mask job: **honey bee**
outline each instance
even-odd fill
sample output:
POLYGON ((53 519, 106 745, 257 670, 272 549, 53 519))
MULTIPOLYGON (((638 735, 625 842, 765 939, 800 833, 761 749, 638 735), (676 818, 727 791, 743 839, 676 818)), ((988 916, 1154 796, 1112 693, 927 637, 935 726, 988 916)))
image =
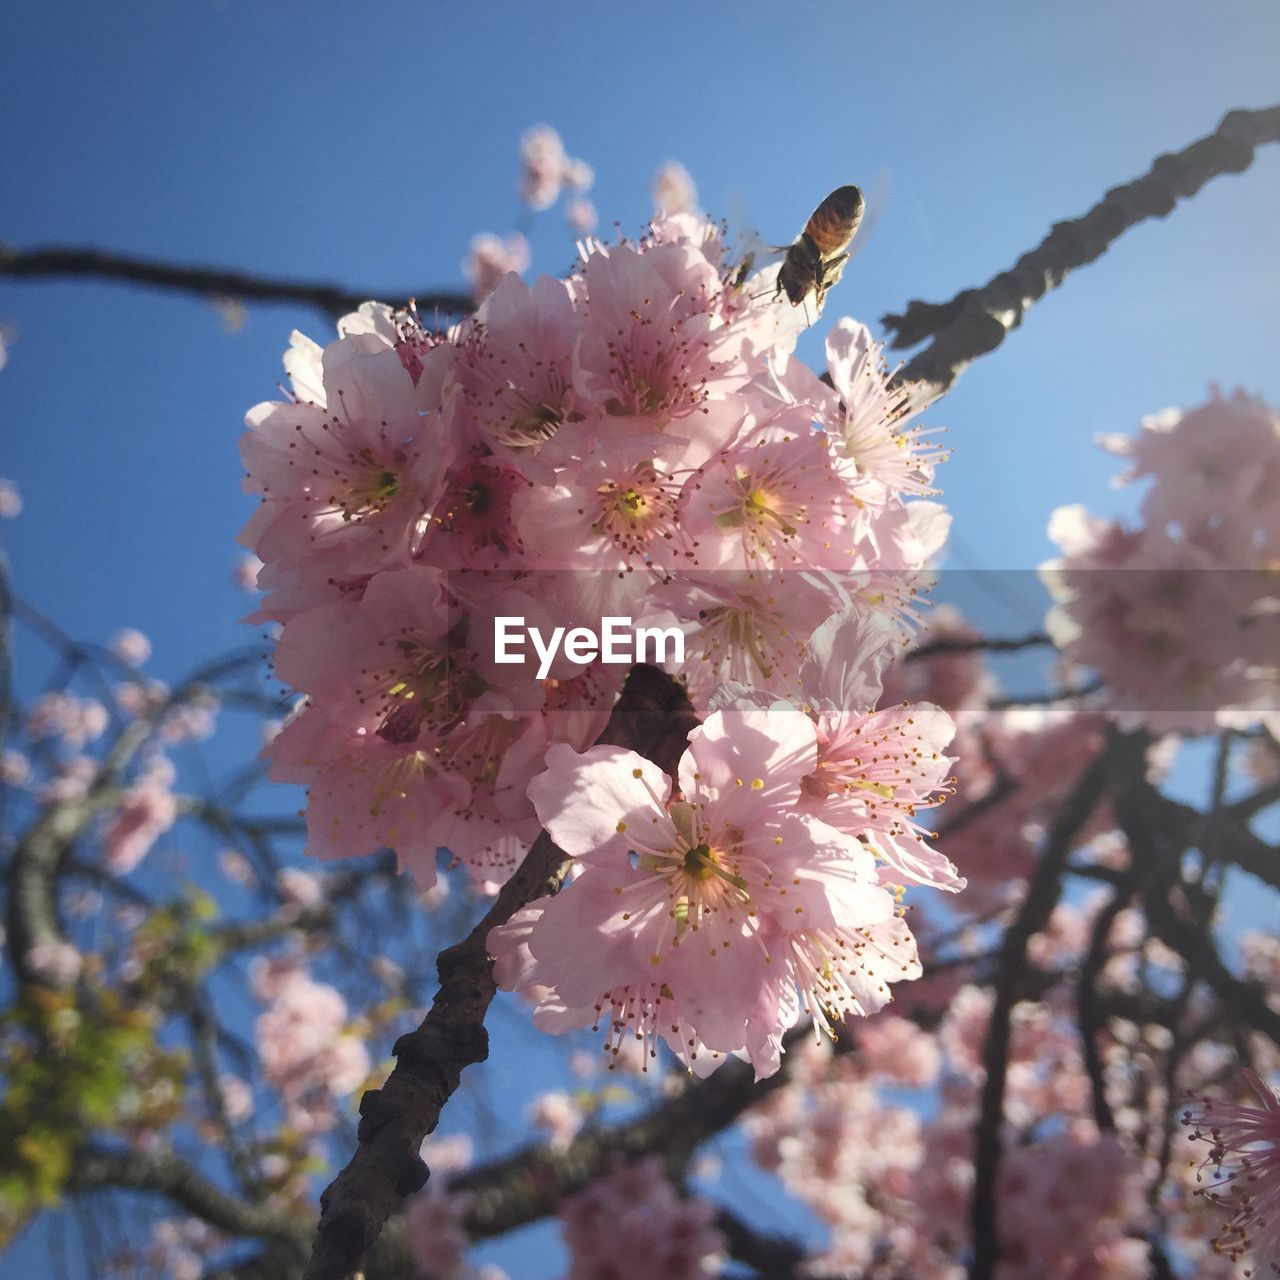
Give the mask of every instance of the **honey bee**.
POLYGON ((865 210, 865 201, 861 189, 854 185, 845 185, 830 193, 814 210, 800 236, 789 246, 777 276, 776 297, 784 292, 793 306, 798 306, 813 292, 816 306, 820 312, 827 289, 837 283, 850 256, 848 247, 857 231, 865 210))

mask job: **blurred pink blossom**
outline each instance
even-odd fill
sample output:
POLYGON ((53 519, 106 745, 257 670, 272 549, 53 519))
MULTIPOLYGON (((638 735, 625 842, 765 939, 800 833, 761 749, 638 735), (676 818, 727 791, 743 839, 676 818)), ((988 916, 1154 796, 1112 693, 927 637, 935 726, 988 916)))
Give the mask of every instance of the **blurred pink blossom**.
POLYGON ((592 185, 594 178, 591 168, 582 161, 568 156, 558 133, 549 126, 539 125, 527 131, 520 142, 522 167, 519 189, 522 200, 534 210, 543 210, 555 203, 565 185, 582 192, 592 185))
POLYGON ((696 1280, 720 1274, 727 1252, 727 1241, 715 1225, 715 1206, 699 1197, 680 1198, 664 1176, 660 1157, 652 1156, 612 1172, 563 1202, 559 1214, 563 1235, 573 1257, 566 1280, 593 1280, 607 1273, 613 1280, 696 1280))
POLYGON ((124 628, 113 637, 110 647, 114 655, 127 666, 140 667, 148 660, 152 652, 152 646, 146 635, 133 628, 124 628))
POLYGON ((652 194, 658 214, 666 215, 686 213, 693 214, 698 212, 698 195, 693 179, 683 165, 676 161, 669 161, 659 170, 652 181, 652 194))
POLYGON ((521 233, 511 233, 503 239, 488 232, 473 237, 468 257, 463 264, 463 271, 470 284, 473 299, 478 303, 487 298, 508 273, 521 274, 530 266, 531 258, 528 242, 521 233))
POLYGON ((126 790, 119 804, 108 818, 103 832, 104 860, 107 868, 118 875, 128 874, 142 861, 158 837, 172 827, 178 816, 178 804, 171 790, 175 777, 173 765, 163 757, 155 757, 139 780, 126 790))
POLYGON ((28 969, 58 986, 68 986, 74 983, 79 976, 83 965, 83 957, 78 949, 69 942, 51 940, 38 942, 29 948, 23 960, 28 969))
POLYGON ((70 749, 77 750, 100 737, 109 724, 109 715, 105 706, 95 699, 80 697, 66 690, 58 690, 43 695, 36 703, 28 718, 27 731, 34 739, 57 738, 70 749))
POLYGON ((531 1123, 546 1134, 549 1145, 553 1150, 565 1150, 582 1127, 585 1118, 582 1111, 569 1095, 561 1091, 548 1091, 538 1095, 526 1110, 531 1123))
MULTIPOLYGON (((23 506, 22 496, 16 484, 8 479, 0 477, 0 518, 15 518, 21 513, 23 506)), ((3 345, 0 343, 0 368, 3 368, 3 345)))

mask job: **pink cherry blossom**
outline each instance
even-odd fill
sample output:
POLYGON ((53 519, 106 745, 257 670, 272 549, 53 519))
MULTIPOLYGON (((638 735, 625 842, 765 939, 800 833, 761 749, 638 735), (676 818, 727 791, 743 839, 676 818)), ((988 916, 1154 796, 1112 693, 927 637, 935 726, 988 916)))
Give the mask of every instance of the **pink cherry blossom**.
POLYGON ((153 649, 149 640, 142 632, 132 628, 126 628, 117 633, 112 639, 111 650, 120 661, 131 667, 141 667, 149 658, 153 649))
POLYGON ((267 1006, 255 1021, 255 1039, 266 1082, 279 1093, 291 1126, 303 1132, 324 1131, 334 1124, 336 1101, 355 1090, 369 1074, 371 1063, 362 1042, 347 1029, 348 1012, 345 1000, 334 987, 311 978, 302 964, 287 960, 272 965, 259 963, 254 972, 255 993, 267 1006))
POLYGON ((906 428, 902 425, 913 413, 909 386, 893 386, 882 351, 865 326, 843 318, 829 332, 826 344, 828 368, 838 403, 832 405, 830 396, 822 398, 822 424, 831 437, 837 464, 847 469, 852 479, 864 481, 862 491, 871 502, 870 486, 876 486, 887 496, 931 496, 938 491, 931 486, 935 467, 947 457, 947 452, 929 441, 930 430, 917 426, 906 428))
POLYGON ((588 257, 582 272, 586 326, 577 352, 578 380, 587 396, 610 415, 648 415, 662 424, 699 412, 713 394, 721 394, 745 383, 751 372, 741 358, 746 335, 739 325, 725 325, 716 313, 722 286, 717 270, 701 255, 682 245, 660 244, 646 251, 624 244, 588 257))
MULTIPOLYGON (((428 517, 442 493, 452 447, 441 427, 432 379, 415 382, 397 354, 380 336, 359 333, 330 344, 320 357, 321 386, 309 378, 305 384, 319 399, 263 403, 250 412, 242 448, 247 470, 246 488, 261 495, 262 503, 241 536, 269 567, 284 566, 294 573, 313 560, 319 576, 357 577, 406 562, 418 546, 428 517)), ((274 585, 269 577, 260 576, 259 585, 274 585)))
POLYGON ((531 262, 530 248, 524 236, 514 232, 503 238, 487 232, 473 238, 468 256, 463 264, 463 271, 470 285, 473 299, 478 303, 489 297, 501 282, 513 274, 517 276, 527 270, 531 262))
POLYGON ((5 786, 17 789, 24 789, 32 780, 34 772, 31 762, 27 756, 20 752, 7 747, 0 754, 0 780, 5 786))
POLYGON ((573 381, 573 352, 583 322, 565 283, 542 275, 531 288, 514 275, 507 275, 489 292, 483 306, 460 333, 454 371, 458 397, 449 410, 450 429, 455 438, 512 450, 535 449, 550 439, 564 422, 584 418, 587 407, 573 381))
POLYGON ((556 202, 563 187, 567 185, 576 190, 584 190, 592 186, 593 176, 590 166, 567 155, 559 134, 548 125, 539 125, 527 131, 521 141, 522 172, 519 187, 521 198, 534 210, 547 209, 556 202))
POLYGON ((467 1263, 465 1255, 470 1242, 462 1223, 469 1201, 468 1196, 451 1194, 441 1185, 432 1180, 426 1188, 406 1201, 404 1214, 407 1251, 417 1273, 438 1280, 478 1280, 478 1272, 467 1263))
POLYGON ((474 1154, 472 1139, 467 1134, 456 1134, 445 1136, 433 1134, 424 1141, 420 1150, 421 1157, 428 1165, 434 1176, 464 1171, 471 1166, 474 1154))
POLYGON ((928 703, 874 709, 880 690, 880 671, 894 644, 895 634, 888 620, 855 607, 831 616, 810 640, 802 674, 803 689, 816 721, 818 738, 817 768, 805 782, 806 806, 826 822, 866 843, 886 865, 886 874, 956 892, 965 886, 952 861, 928 843, 933 834, 917 820, 917 813, 940 802, 949 793, 948 770, 954 759, 941 753, 954 735, 954 721, 940 708, 928 703))
POLYGON ((935 1038, 907 1018, 884 1015, 859 1025, 857 1035, 858 1062, 867 1072, 908 1087, 919 1088, 935 1083, 941 1069, 941 1055, 935 1038))
POLYGON ((137 782, 126 790, 119 804, 109 816, 103 832, 103 841, 106 865, 115 874, 124 875, 133 870, 147 854, 158 837, 173 827, 178 815, 178 803, 171 790, 176 774, 173 765, 162 756, 152 760, 137 782))
MULTIPOLYGON (((20 491, 14 482, 4 477, 0 477, 0 518, 15 518, 21 513, 23 506, 23 500, 20 491)), ((4 352, 4 346, 0 341, 0 368, 3 368, 4 352)))
POLYGON ((27 731, 33 739, 56 738, 74 752, 103 735, 109 723, 109 715, 106 708, 95 699, 81 697, 69 691, 57 690, 44 695, 37 701, 27 720, 27 731))
POLYGON ((572 229, 579 235, 588 235, 593 231, 598 221, 598 212, 594 204, 589 200, 579 197, 570 202, 565 211, 567 219, 572 229))
POLYGON ((83 968, 84 956, 73 944, 55 939, 37 942, 28 949, 23 959, 26 968, 57 986, 69 986, 75 983, 83 968))
POLYGON ((840 603, 839 584, 815 575, 786 571, 763 573, 736 569, 704 573, 694 570, 660 588, 660 596, 678 616, 698 620, 686 646, 686 668, 695 705, 703 705, 717 687, 727 681, 771 691, 781 697, 800 694, 800 670, 809 637, 840 603))
POLYGON ((554 1150, 565 1150, 583 1126, 585 1117, 581 1109, 568 1094, 561 1091, 550 1091, 539 1094, 527 1109, 528 1118, 533 1125, 546 1134, 549 1146, 554 1150))
POLYGON ((1214 1242, 1214 1248, 1234 1260, 1250 1254, 1256 1267, 1245 1272, 1246 1276, 1259 1271, 1280 1275, 1280 1097, 1255 1073, 1246 1069, 1241 1073, 1262 1105, 1254 1106, 1205 1097, 1183 1115, 1183 1123, 1191 1127, 1190 1140, 1208 1142, 1211 1148, 1200 1163, 1198 1177, 1212 1164, 1216 1180, 1201 1191, 1205 1198, 1230 1215, 1214 1242))
POLYGON ((599 746, 579 756, 562 746, 548 752, 548 772, 533 781, 529 791, 545 829, 582 868, 567 890, 519 915, 489 936, 503 985, 546 988, 541 1006, 562 1008, 566 1025, 581 1024, 590 1009, 610 1011, 611 1040, 629 1028, 649 1045, 663 1037, 683 1060, 701 1070, 724 1054, 745 1051, 762 1075, 777 1069, 781 1034, 805 1006, 823 1017, 868 1012, 888 1000, 888 981, 911 975, 914 958, 908 935, 895 936, 893 897, 877 884, 873 857, 858 843, 797 810, 803 780, 817 762, 814 725, 801 711, 780 703, 768 708, 741 706, 712 714, 693 735, 680 767, 678 798, 662 773, 634 752, 599 746))
POLYGON ((1194 542, 1230 546, 1218 541, 1237 522, 1261 521, 1274 529, 1273 483, 1280 474, 1280 417, 1263 402, 1239 390, 1225 398, 1215 387, 1207 404, 1185 412, 1174 409, 1142 419, 1142 429, 1136 437, 1109 437, 1100 442, 1111 452, 1132 459, 1132 469, 1121 478, 1121 484, 1149 477, 1155 480, 1141 504, 1145 523, 1154 527, 1179 526, 1194 542))
MULTIPOLYGON (((262 560, 260 620, 282 624, 275 670, 304 699, 267 747, 273 777, 307 785, 308 853, 328 859, 391 846, 429 892, 442 849, 486 892, 504 881, 544 823, 560 827, 579 865, 566 893, 513 919, 498 962, 508 984, 536 996, 538 1025, 564 1027, 607 1021, 612 1049, 634 1034, 649 1052, 664 1037, 695 1071, 742 1052, 764 1073, 776 1067, 782 1034, 808 1010, 824 1023, 881 1008, 896 982, 921 973, 914 941, 893 895, 900 881, 959 884, 915 815, 945 791, 947 716, 937 709, 876 708, 873 692, 844 708, 840 686, 806 688, 801 672, 814 630, 842 608, 883 615, 896 644, 919 614, 925 566, 946 539, 946 513, 925 500, 940 453, 922 441, 866 332, 847 322, 832 340, 840 375, 833 393, 790 356, 804 318, 743 277, 719 227, 675 203, 636 241, 582 243, 582 263, 566 281, 493 276, 477 314, 446 333, 426 332, 416 315, 370 302, 338 323, 338 339, 322 346, 296 334, 286 359, 293 399, 253 410, 245 450, 250 488, 264 499, 244 534, 262 560), (579 807, 558 787, 579 768, 588 779, 638 767, 632 759, 590 752, 622 683, 618 668, 557 658, 538 674, 493 660, 494 620, 516 615, 538 625, 592 628, 612 615, 681 632, 687 643, 683 676, 697 710, 711 709, 676 793, 655 773, 625 802, 654 827, 644 851, 572 835, 579 807), (802 773, 731 739, 727 723, 812 759, 802 773), (745 686, 745 707, 711 701, 725 680, 745 686), (726 764, 766 793, 742 795, 726 764), (771 709, 784 696, 809 708, 771 709)), ((526 137, 524 196, 539 207, 590 181, 550 129, 526 137)))
POLYGON ((1108 439, 1105 446, 1135 462, 1127 478, 1152 479, 1141 508, 1144 524, 1137 529, 1087 516, 1079 507, 1056 512, 1049 531, 1065 554, 1041 568, 1056 602, 1048 620, 1050 633, 1069 661, 1097 669, 1107 686, 1116 716, 1155 729, 1206 732, 1220 726, 1239 728, 1280 721, 1280 691, 1274 655, 1280 651, 1280 613, 1275 610, 1273 568, 1280 546, 1280 524, 1272 494, 1280 478, 1280 415, 1240 392, 1228 400, 1215 392, 1206 405, 1186 413, 1171 411, 1146 419, 1136 440, 1108 439))
POLYGON ((324 880, 319 875, 301 868, 285 867, 278 873, 277 881, 284 903, 295 908, 315 907, 324 899, 324 880))
POLYGON ((682 164, 676 161, 670 161, 662 166, 654 178, 652 184, 652 194, 658 213, 664 215, 698 212, 698 199, 696 187, 691 176, 682 164))
POLYGON ((683 487, 680 512, 683 531, 698 544, 698 562, 701 567, 753 569, 795 568, 840 570, 860 567, 857 539, 860 503, 834 472, 825 438, 811 428, 806 415, 784 414, 746 435, 698 469, 683 487))

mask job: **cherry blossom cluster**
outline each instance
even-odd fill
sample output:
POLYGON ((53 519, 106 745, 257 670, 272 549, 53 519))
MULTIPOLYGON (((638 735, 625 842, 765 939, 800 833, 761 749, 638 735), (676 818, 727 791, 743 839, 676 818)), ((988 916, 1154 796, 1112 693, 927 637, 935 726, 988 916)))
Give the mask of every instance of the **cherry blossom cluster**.
POLYGON ((1207 403, 1187 412, 1171 410, 1146 418, 1137 437, 1108 437, 1103 446, 1132 463, 1121 483, 1149 479, 1138 528, 1087 514, 1082 506, 1062 508, 1053 516, 1049 532, 1064 554, 1042 570, 1057 602, 1049 617, 1050 632, 1069 660, 1096 669, 1108 688, 1114 713, 1157 730, 1211 731, 1216 725, 1240 728, 1261 723, 1280 728, 1280 614, 1273 571, 1280 553, 1280 414, 1241 391, 1227 397, 1215 391, 1207 403))
POLYGON ((748 1057, 761 1077, 778 1069, 784 1033, 805 1013, 827 1028, 847 1016, 875 1013, 891 999, 891 983, 920 976, 915 944, 898 901, 910 884, 955 891, 965 884, 914 815, 946 792, 952 722, 943 710, 925 702, 875 710, 890 629, 853 608, 832 618, 814 633, 800 676, 803 704, 729 685, 718 691, 712 712, 692 736, 674 781, 634 751, 596 746, 581 754, 561 745, 547 752, 548 769, 529 786, 540 822, 579 868, 573 882, 558 896, 536 902, 489 935, 499 984, 524 991, 536 1004, 535 1023, 551 1031, 606 1025, 611 1050, 633 1036, 654 1056, 659 1038, 696 1074, 708 1074, 728 1053, 748 1057))
MULTIPOLYGON (((100 649, 105 677, 91 684, 103 697, 80 694, 72 684, 40 694, 21 719, 21 733, 0 755, 0 782, 17 793, 24 792, 44 804, 79 802, 102 783, 104 757, 111 753, 122 729, 148 719, 152 731, 122 777, 112 779, 109 804, 99 804, 95 829, 100 838, 103 869, 120 876, 131 874, 179 818, 183 800, 175 793, 176 769, 166 749, 209 736, 216 721, 218 698, 208 690, 175 700, 166 684, 137 671, 151 656, 151 642, 142 632, 127 627, 100 649)), ((34 969, 63 979, 74 975, 76 949, 51 942, 41 947, 32 959, 34 969)))
POLYGON ((278 1094, 290 1128, 301 1133, 327 1130, 336 1121, 336 1103, 357 1088, 369 1074, 371 1062, 361 1039, 350 1029, 347 1002, 335 988, 311 977, 300 958, 287 955, 256 961, 253 976, 254 994, 266 1005, 255 1021, 254 1037, 265 1083, 278 1094))
MULTIPOLYGON (((550 209, 566 192, 565 216, 575 235, 586 235, 594 230, 597 219, 595 207, 585 195, 594 182, 594 172, 586 162, 569 156, 558 133, 545 123, 528 130, 522 138, 520 150, 521 168, 518 189, 521 200, 530 211, 537 213, 550 209)), ((483 302, 507 273, 522 274, 531 264, 531 250, 528 240, 519 230, 502 236, 487 232, 474 236, 467 257, 462 265, 476 303, 483 302)))
MULTIPOLYGON (((1014 1006, 1007 1063, 998 1189, 1000 1250, 997 1279, 1144 1280, 1153 1273, 1152 1230, 1197 1277, 1230 1280, 1234 1260, 1250 1249, 1262 1276, 1274 1245, 1277 1115, 1273 1093, 1253 1078, 1262 1107, 1202 1099, 1186 1116, 1194 1136, 1209 1144, 1205 1160, 1189 1162, 1163 1145, 1164 1123, 1186 1089, 1234 1075, 1231 1049, 1207 1039, 1184 1057, 1168 1087, 1156 1086, 1152 1065, 1170 1052, 1175 1032, 1165 1025, 1111 1017, 1099 1039, 1101 1073, 1114 1129, 1099 1129, 1075 1016, 1074 982, 1105 894, 1079 905, 1061 904, 1027 951, 1030 969, 1045 995, 1014 1006), (1215 1208, 1231 1218, 1212 1253, 1205 1245, 1215 1208), (1153 1178, 1165 1177, 1155 1205, 1146 1196, 1153 1178)), ((891 1013, 858 1025, 852 1043, 804 1045, 796 1051, 787 1085, 753 1108, 745 1123, 754 1159, 814 1211, 830 1232, 829 1246, 810 1263, 817 1274, 910 1275, 923 1280, 963 1280, 970 1231, 977 1121, 993 995, 987 987, 965 982, 944 1002, 941 1022, 926 1002, 903 999, 891 1013)), ((1114 917, 1100 979, 1105 990, 1135 992, 1153 972, 1168 981, 1182 970, 1180 960, 1149 939, 1141 914, 1130 907, 1114 917)), ((1247 934, 1248 970, 1275 997, 1280 967, 1273 937, 1247 934)), ((1280 1060, 1264 1037, 1256 1037, 1261 1071, 1274 1070, 1280 1060)), ((1192 1024, 1204 1020, 1213 1006, 1196 996, 1185 1011, 1192 1024)))
POLYGON ((518 615, 547 633, 622 615, 638 626, 682 627, 689 637, 684 675, 699 710, 726 679, 796 697, 807 638, 829 615, 852 604, 901 619, 913 610, 921 568, 945 538, 946 514, 926 497, 940 452, 905 422, 905 396, 890 388, 879 350, 862 327, 843 320, 827 341, 832 388, 789 354, 804 312, 774 298, 769 272, 743 284, 715 226, 683 214, 658 221, 640 242, 584 246, 585 259, 570 280, 505 278, 475 316, 447 333, 427 332, 413 316, 370 303, 338 324, 340 337, 323 348, 296 333, 285 359, 291 396, 253 409, 244 443, 248 487, 262 499, 243 536, 262 562, 260 619, 282 624, 275 669, 306 703, 270 746, 273 776, 308 785, 308 852, 326 858, 392 847, 425 887, 434 881, 437 849, 446 848, 484 886, 504 881, 540 828, 527 788, 552 744, 585 749, 604 725, 625 668, 560 659, 547 680, 494 659, 495 618, 518 615))

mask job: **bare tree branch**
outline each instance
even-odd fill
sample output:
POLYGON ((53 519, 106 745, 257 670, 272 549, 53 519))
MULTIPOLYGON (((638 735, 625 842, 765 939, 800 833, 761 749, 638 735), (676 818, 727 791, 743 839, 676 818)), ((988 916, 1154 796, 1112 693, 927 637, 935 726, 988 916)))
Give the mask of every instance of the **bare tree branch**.
POLYGON ((994 653, 1015 652, 1030 648, 1051 646, 1053 641, 1044 632, 1032 632, 1021 636, 1009 637, 945 637, 926 642, 906 652, 901 661, 910 662, 940 655, 955 655, 971 653, 994 653))
POLYGON ((797 1280, 801 1275, 812 1276, 811 1272, 802 1268, 806 1258, 806 1250, 799 1242, 789 1237, 762 1232, 741 1216, 721 1205, 714 1223, 727 1239, 730 1256, 752 1268, 760 1280, 797 1280))
MULTIPOLYGON (((358 290, 324 281, 288 280, 261 276, 238 270, 171 263, 166 261, 115 254, 97 248, 52 246, 22 251, 0 244, 0 276, 19 279, 43 279, 57 277, 106 280, 189 293, 214 300, 227 299, 278 304, 301 304, 317 308, 333 319, 352 311, 369 299, 388 299, 389 289, 358 290)), ((468 293, 426 289, 412 295, 423 313, 468 314, 474 309, 474 301, 468 293)))
MULTIPOLYGON (((471 1199, 464 1223, 472 1240, 499 1235, 554 1213, 565 1197, 581 1189, 619 1163, 627 1163, 651 1154, 660 1154, 677 1175, 702 1143, 735 1123, 748 1108, 788 1083, 791 1058, 784 1055, 779 1071, 757 1082, 750 1064, 732 1060, 703 1080, 689 1083, 682 1092, 629 1121, 611 1126, 583 1130, 563 1151, 536 1143, 462 1174, 449 1182, 450 1192, 466 1192, 471 1199)), ((787 1035, 786 1046, 815 1033, 808 1023, 787 1035)), ((840 1040, 838 1048, 853 1047, 851 1037, 840 1040)))
POLYGON ((1114 1132, 1116 1126, 1113 1112, 1106 1096, 1104 1067, 1098 1042, 1103 1028, 1098 987, 1101 974, 1109 956, 1108 944, 1115 921, 1129 903, 1129 888, 1117 892, 1095 918, 1076 990, 1076 1004, 1083 1062, 1090 1082, 1094 1118, 1101 1132, 1114 1132))
POLYGON ((1111 190, 1083 216, 1057 223, 1037 247, 1021 256, 1012 268, 997 275, 978 289, 966 289, 944 304, 911 301, 903 314, 886 314, 881 321, 893 334, 892 347, 910 348, 932 337, 930 345, 911 359, 898 375, 898 381, 918 384, 911 399, 921 408, 945 393, 971 361, 996 348, 1021 321, 1027 309, 1077 269, 1099 258, 1124 231, 1149 218, 1168 216, 1179 200, 1192 196, 1211 178, 1248 169, 1259 146, 1280 140, 1280 105, 1264 109, 1230 111, 1215 131, 1176 153, 1159 156, 1144 176, 1111 190))
POLYGON ((116 1151, 103 1148, 88 1148, 77 1152, 68 1181, 68 1190, 79 1192, 109 1188, 127 1188, 166 1196, 202 1221, 232 1235, 268 1239, 283 1243, 297 1256, 305 1252, 306 1230, 283 1214, 244 1202, 213 1184, 191 1164, 169 1152, 116 1151))

